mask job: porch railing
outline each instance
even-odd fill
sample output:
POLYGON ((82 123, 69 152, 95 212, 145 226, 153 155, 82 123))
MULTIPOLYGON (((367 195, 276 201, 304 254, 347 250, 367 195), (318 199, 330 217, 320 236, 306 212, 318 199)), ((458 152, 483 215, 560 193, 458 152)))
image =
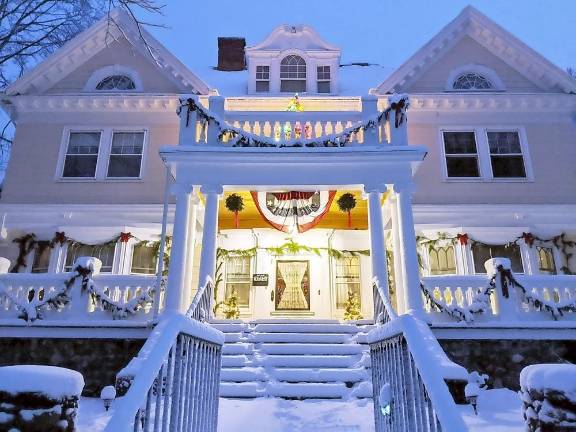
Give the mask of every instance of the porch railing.
POLYGON ((201 286, 195 295, 186 315, 195 320, 200 321, 207 321, 214 317, 214 294, 215 284, 211 278, 207 278, 205 284, 201 286))
MULTIPOLYGON (((99 301, 83 288, 81 278, 75 280, 66 295, 68 300, 58 306, 47 301, 63 290, 66 282, 75 275, 73 271, 64 273, 9 273, 0 275, 0 320, 22 321, 22 307, 38 315, 29 317, 29 321, 47 320, 103 321, 121 318, 131 321, 147 321, 153 318, 154 312, 153 304, 156 298, 153 294, 156 289, 156 276, 138 275, 100 274, 89 276, 104 302, 99 301), (116 313, 125 309, 131 311, 121 315, 116 313), (145 295, 150 293, 150 299, 145 295)), ((163 311, 164 295, 164 287, 161 283, 160 292, 160 311, 163 311)))
POLYGON ((206 324, 201 323, 181 314, 177 314, 165 318, 156 326, 137 356, 118 375, 124 383, 129 382, 129 388, 125 396, 117 401, 114 414, 105 428, 105 432, 145 431, 150 432, 186 431, 195 432, 216 432, 217 428, 221 355, 221 349, 224 342, 223 334, 206 324))

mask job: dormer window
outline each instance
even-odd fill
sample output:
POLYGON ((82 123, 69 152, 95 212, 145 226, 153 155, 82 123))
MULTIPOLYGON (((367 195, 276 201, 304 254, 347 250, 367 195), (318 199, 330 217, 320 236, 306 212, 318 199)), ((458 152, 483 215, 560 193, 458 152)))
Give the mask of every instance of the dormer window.
POLYGON ((269 92, 270 88, 270 67, 266 65, 260 65, 256 67, 256 92, 269 92))
POLYGON ((280 66, 281 92, 287 92, 291 93, 306 92, 306 62, 302 57, 295 55, 289 55, 282 60, 280 66))
POLYGON ((99 82, 96 86, 96 90, 104 91, 115 90, 126 91, 131 90, 135 90, 136 86, 133 80, 129 76, 125 75, 113 75, 105 78, 99 82))
POLYGON ((330 66, 317 66, 317 93, 331 93, 331 88, 330 81, 331 79, 330 66))
POLYGON ((488 79, 481 75, 477 73, 466 73, 457 77, 453 84, 453 90, 466 90, 470 91, 477 90, 489 90, 493 89, 493 85, 488 79))

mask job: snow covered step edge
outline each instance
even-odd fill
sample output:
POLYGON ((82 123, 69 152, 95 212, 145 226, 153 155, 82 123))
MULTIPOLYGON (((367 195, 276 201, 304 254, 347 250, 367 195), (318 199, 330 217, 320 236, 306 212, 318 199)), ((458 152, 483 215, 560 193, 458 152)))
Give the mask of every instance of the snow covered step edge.
POLYGON ((315 367, 320 368, 346 368, 358 363, 361 357, 355 355, 351 356, 331 355, 308 355, 304 356, 298 355, 270 355, 265 358, 266 365, 269 366, 282 367, 305 368, 315 367))
POLYGON ((260 333, 315 333, 320 334, 324 333, 347 334, 355 334, 359 331, 357 326, 346 324, 257 324, 252 331, 260 333))
POLYGON ((253 333, 249 338, 250 342, 272 343, 276 342, 277 343, 346 343, 350 341, 352 335, 344 334, 325 334, 303 333, 253 333))
POLYGON ((370 376, 364 368, 323 368, 319 369, 301 368, 277 368, 270 371, 270 375, 278 381, 291 382, 337 382, 346 383, 368 381, 370 380, 370 376))
POLYGON ((340 399, 344 398, 349 394, 349 390, 345 384, 337 383, 272 383, 268 385, 266 393, 270 396, 279 397, 299 398, 304 399, 340 399))

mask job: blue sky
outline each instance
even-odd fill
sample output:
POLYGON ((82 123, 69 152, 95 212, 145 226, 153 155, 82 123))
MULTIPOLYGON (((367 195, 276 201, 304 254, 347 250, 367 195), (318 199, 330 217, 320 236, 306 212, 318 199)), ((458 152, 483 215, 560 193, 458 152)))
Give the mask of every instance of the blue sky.
POLYGON ((217 36, 245 36, 249 45, 259 42, 278 24, 307 24, 312 26, 329 42, 342 48, 343 62, 354 61, 371 61, 385 66, 396 67, 422 46, 465 7, 471 4, 560 67, 576 66, 576 0, 347 0, 205 0, 200 2, 188 0, 166 0, 165 17, 154 17, 155 22, 165 22, 171 29, 152 29, 152 33, 189 67, 215 65, 217 56, 217 36))

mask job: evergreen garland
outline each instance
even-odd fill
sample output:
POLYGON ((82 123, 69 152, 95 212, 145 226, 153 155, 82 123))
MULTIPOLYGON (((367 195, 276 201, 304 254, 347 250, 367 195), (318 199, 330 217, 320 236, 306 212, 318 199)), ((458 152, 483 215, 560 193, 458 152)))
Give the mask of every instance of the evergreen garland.
POLYGON ((18 273, 21 267, 27 267, 27 261, 26 259, 29 253, 33 250, 37 243, 36 234, 30 233, 13 240, 13 242, 18 244, 19 252, 15 264, 10 271, 12 273, 18 273))

